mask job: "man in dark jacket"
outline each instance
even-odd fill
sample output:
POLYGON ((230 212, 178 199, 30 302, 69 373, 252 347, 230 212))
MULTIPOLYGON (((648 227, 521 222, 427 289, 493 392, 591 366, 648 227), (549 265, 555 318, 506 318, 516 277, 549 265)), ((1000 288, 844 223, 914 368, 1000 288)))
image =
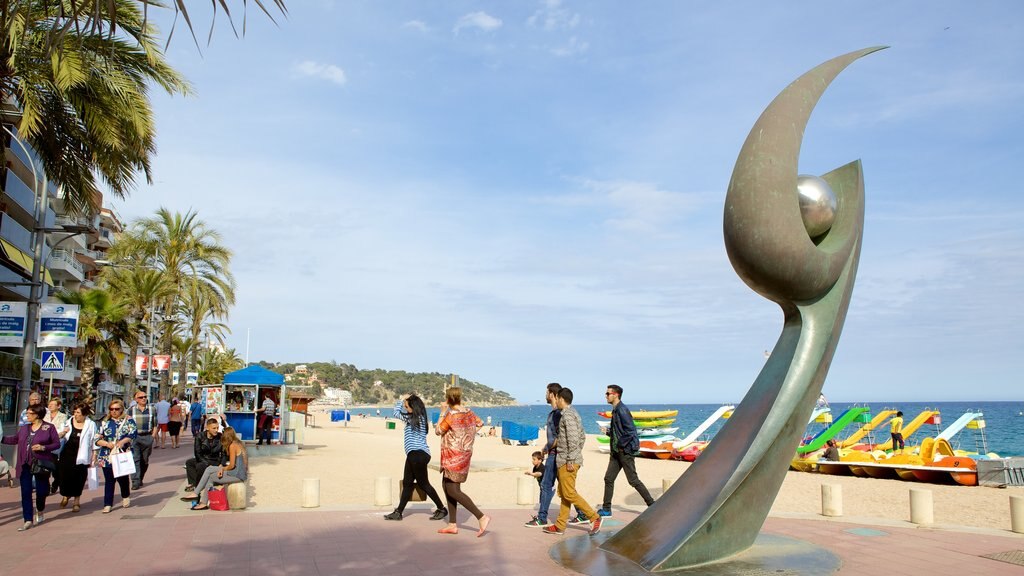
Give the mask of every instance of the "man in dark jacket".
POLYGON ((610 440, 610 458, 604 479, 605 487, 602 506, 598 513, 602 516, 612 516, 611 505, 614 489, 614 484, 620 470, 624 470, 629 484, 637 491, 649 507, 654 501, 647 488, 637 476, 635 465, 635 458, 639 451, 639 440, 630 410, 621 402, 622 388, 617 385, 609 385, 606 392, 606 401, 612 405, 612 416, 609 428, 610 440))
POLYGON ((218 466, 222 463, 223 451, 219 429, 219 421, 215 418, 209 418, 206 423, 204 432, 196 436, 194 440, 194 457, 187 460, 185 464, 188 484, 189 488, 185 491, 192 491, 208 466, 218 466))

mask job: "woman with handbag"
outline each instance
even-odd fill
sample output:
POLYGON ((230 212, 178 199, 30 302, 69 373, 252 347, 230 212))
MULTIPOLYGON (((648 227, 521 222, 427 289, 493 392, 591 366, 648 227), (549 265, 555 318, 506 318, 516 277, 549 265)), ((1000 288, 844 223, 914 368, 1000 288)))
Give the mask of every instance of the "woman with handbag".
POLYGON ((59 491, 62 497, 60 505, 62 509, 66 507, 70 498, 74 499, 72 512, 76 513, 80 511, 80 498, 84 489, 89 467, 93 463, 96 429, 96 425, 90 417, 93 409, 86 403, 81 403, 74 408, 73 414, 63 433, 65 443, 57 462, 59 491))
POLYGON ((186 493, 181 499, 186 501, 199 499, 199 501, 190 508, 194 510, 204 510, 209 509, 209 489, 215 485, 222 485, 247 481, 247 455, 244 445, 232 427, 226 427, 222 435, 221 441, 227 463, 216 467, 212 466, 208 467, 195 487, 194 493, 186 493))
POLYGON ((119 399, 113 399, 108 406, 108 413, 99 425, 95 444, 99 450, 96 460, 97 466, 101 468, 104 478, 104 514, 112 512, 115 480, 119 486, 122 499, 122 507, 127 508, 130 504, 130 474, 122 474, 116 478, 111 461, 121 453, 130 453, 130 446, 137 436, 137 426, 134 419, 127 417, 123 401, 119 399))
POLYGON ((40 404, 31 404, 24 413, 29 424, 19 427, 15 435, 3 437, 2 444, 17 444, 19 479, 21 486, 23 524, 17 531, 24 531, 33 527, 33 521, 38 525, 44 521, 45 500, 49 493, 49 482, 51 473, 55 468, 52 451, 61 445, 55 426, 43 421, 47 409, 40 404), (36 494, 36 511, 34 517, 32 504, 33 480, 36 494))
POLYGON ((461 405, 461 387, 451 387, 446 392, 445 411, 434 430, 441 438, 441 454, 440 465, 443 477, 442 484, 446 496, 449 513, 449 525, 437 531, 442 534, 458 534, 457 511, 459 503, 478 519, 479 525, 478 538, 484 535, 491 518, 480 511, 470 497, 461 491, 461 484, 465 482, 468 476, 474 441, 478 430, 483 426, 483 421, 467 407, 461 405))

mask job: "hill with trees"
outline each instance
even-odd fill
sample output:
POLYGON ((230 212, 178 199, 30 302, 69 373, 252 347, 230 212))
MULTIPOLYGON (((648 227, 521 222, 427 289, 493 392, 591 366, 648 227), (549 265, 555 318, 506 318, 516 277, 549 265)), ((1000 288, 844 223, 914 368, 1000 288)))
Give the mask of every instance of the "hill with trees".
MULTIPOLYGON (((417 393, 427 405, 435 405, 443 402, 445 385, 450 381, 450 375, 438 373, 411 373, 406 371, 377 369, 363 370, 351 364, 332 362, 288 363, 275 363, 260 361, 258 365, 283 375, 291 375, 291 384, 307 384, 312 394, 319 397, 327 387, 350 391, 355 404, 390 404, 403 394, 417 393), (306 374, 296 373, 296 366, 305 366, 306 374)), ((457 384, 462 388, 464 402, 476 406, 496 406, 517 404, 516 400, 506 392, 493 389, 477 382, 460 378, 457 384)))

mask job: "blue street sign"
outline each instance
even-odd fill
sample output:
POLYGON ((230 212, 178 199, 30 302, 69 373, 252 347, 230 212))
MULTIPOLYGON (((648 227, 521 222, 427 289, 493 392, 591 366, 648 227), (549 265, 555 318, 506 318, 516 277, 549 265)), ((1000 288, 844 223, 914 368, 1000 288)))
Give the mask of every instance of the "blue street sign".
POLYGON ((41 372, 60 372, 64 371, 65 351, 43 351, 41 354, 41 359, 40 368, 41 372))

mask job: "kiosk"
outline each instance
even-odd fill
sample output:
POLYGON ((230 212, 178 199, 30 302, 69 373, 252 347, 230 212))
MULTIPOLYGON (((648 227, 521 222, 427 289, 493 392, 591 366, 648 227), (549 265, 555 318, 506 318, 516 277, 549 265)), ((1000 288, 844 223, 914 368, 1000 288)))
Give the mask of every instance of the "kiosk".
POLYGON ((281 401, 285 396, 286 388, 283 376, 256 365, 224 375, 223 385, 199 386, 200 395, 205 406, 207 415, 224 414, 227 424, 232 427, 243 441, 253 441, 258 440, 257 424, 262 413, 258 412, 265 398, 269 396, 273 401, 276 407, 271 437, 272 443, 281 443, 283 430, 287 427, 285 421, 287 412, 281 405, 281 401))

